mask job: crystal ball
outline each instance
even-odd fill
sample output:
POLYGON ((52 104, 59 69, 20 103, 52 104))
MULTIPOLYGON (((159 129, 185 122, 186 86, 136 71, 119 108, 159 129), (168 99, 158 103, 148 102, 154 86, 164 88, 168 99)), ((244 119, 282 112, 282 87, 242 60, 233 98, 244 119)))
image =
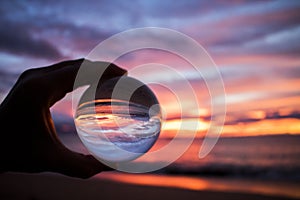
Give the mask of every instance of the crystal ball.
POLYGON ((114 163, 130 161, 135 159, 147 152, 153 146, 159 135, 161 127, 161 113, 158 101, 154 94, 148 86, 141 82, 131 77, 123 76, 108 80, 103 83, 95 85, 91 85, 81 97, 75 116, 75 122, 78 134, 81 140, 90 153, 96 158, 101 161, 115 162, 114 163))

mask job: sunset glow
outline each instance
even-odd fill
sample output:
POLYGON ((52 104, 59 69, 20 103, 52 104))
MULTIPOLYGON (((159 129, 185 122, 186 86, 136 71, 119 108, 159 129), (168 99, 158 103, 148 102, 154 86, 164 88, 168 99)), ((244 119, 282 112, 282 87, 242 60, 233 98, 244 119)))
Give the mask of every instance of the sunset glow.
MULTIPOLYGON (((120 1, 98 4, 77 3, 67 9, 68 11, 62 15, 58 8, 65 7, 65 2, 63 1, 56 5, 46 3, 42 6, 37 3, 2 3, 1 19, 4 29, 1 33, 1 41, 15 41, 14 43, 2 42, 0 47, 2 62, 0 68, 1 82, 0 99, 4 98, 19 74, 27 68, 43 66, 66 59, 84 57, 100 42, 119 32, 133 28, 151 26, 169 28, 182 32, 195 40, 207 51, 218 67, 225 84, 227 114, 222 136, 242 136, 272 134, 300 134, 300 108, 300 76, 299 37, 300 33, 299 10, 300 5, 298 1, 270 1, 254 2, 234 1, 210 4, 191 1, 183 3, 168 3, 161 5, 154 0, 150 3, 140 2, 135 2, 143 11, 124 12, 130 5, 120 1), (110 10, 114 13, 98 12, 104 9, 110 10), (164 12, 168 9, 173 9, 172 13, 164 12), (30 43, 37 45, 31 47, 30 43)), ((210 126, 211 112, 211 99, 207 86, 202 77, 196 76, 193 66, 185 60, 171 53, 157 50, 144 49, 139 51, 131 52, 118 58, 115 63, 128 70, 131 76, 131 70, 138 66, 149 63, 157 63, 168 66, 180 73, 189 83, 195 92, 193 95, 178 77, 151 69, 138 75, 145 80, 161 81, 166 87, 152 85, 152 87, 163 109, 164 124, 163 131, 176 131, 180 126, 187 131, 196 131, 204 135, 210 126), (177 96, 170 88, 175 89, 185 97, 185 101, 179 101, 177 96), (191 99, 196 98, 196 102, 191 99)), ((68 117, 72 116, 71 101, 71 95, 68 95, 51 109, 55 113, 68 117)), ((208 66, 200 71, 211 80, 215 80, 216 76, 208 66)), ((222 98, 215 95, 214 99, 217 103, 222 98)), ((175 46, 181 44, 169 44, 175 46)))
POLYGON ((228 182, 217 181, 213 179, 200 179, 192 177, 180 176, 173 176, 175 177, 156 175, 131 175, 120 173, 113 174, 113 173, 102 174, 101 178, 104 179, 113 180, 125 183, 142 185, 149 186, 155 186, 176 188, 192 190, 200 190, 229 191, 233 191, 248 192, 259 193, 267 195, 274 194, 292 196, 290 197, 300 198, 300 193, 298 189, 295 185, 285 185, 275 184, 271 182, 257 182, 249 188, 249 184, 253 183, 253 181, 249 182, 240 182, 239 180, 235 180, 228 182))
POLYGON ((175 200, 180 199, 196 200, 203 199, 279 199, 300 198, 300 0, 228 0, 224 1, 216 0, 205 1, 197 0, 101 0, 77 1, 1 0, 0 5, 0 99, 4 139, 4 164, 1 168, 1 185, 0 198, 11 199, 119 199, 175 200), (122 80, 125 75, 134 79, 133 83, 122 80), (98 99, 93 99, 93 90, 98 99))

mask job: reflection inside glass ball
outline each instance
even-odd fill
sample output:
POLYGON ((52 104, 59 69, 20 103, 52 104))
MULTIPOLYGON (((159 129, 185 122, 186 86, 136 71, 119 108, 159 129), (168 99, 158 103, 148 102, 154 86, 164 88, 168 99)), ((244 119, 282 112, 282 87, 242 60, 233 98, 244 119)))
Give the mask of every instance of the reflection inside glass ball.
MULTIPOLYGON (((117 99, 105 98, 105 94, 100 92, 101 98, 91 101, 85 101, 78 106, 75 119, 76 128, 81 140, 90 153, 94 155, 97 159, 112 162, 121 162, 133 160, 142 155, 152 147, 159 135, 161 127, 161 117, 159 105, 154 95, 147 86, 144 85, 132 96, 139 101, 130 101, 122 100, 122 98, 117 99), (136 102, 148 102, 142 104, 136 102)), ((130 83, 135 83, 135 79, 130 78, 126 78, 126 85, 130 85, 130 83)), ((114 84, 105 85, 105 88, 114 86, 114 84)), ((124 91, 127 88, 120 88, 124 91)))

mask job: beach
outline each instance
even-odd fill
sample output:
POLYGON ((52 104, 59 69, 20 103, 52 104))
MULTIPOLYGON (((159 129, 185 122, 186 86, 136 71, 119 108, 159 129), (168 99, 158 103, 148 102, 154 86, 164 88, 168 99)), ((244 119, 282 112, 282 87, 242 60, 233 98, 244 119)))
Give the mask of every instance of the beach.
MULTIPOLYGON (((16 173, 4 173, 0 175, 0 199, 4 200, 9 199, 59 199, 92 199, 128 199, 132 200, 139 199, 147 200, 160 199, 166 200, 187 199, 191 200, 196 199, 214 199, 218 200, 231 199, 231 200, 238 199, 266 200, 269 199, 293 199, 295 198, 279 195, 269 195, 250 192, 211 190, 207 188, 196 190, 170 186, 156 186, 144 184, 127 183, 118 181, 110 178, 112 172, 103 172, 89 179, 81 180, 83 179, 72 178, 57 174, 51 173, 32 174, 16 173)), ((160 178, 164 181, 164 175, 160 178)))

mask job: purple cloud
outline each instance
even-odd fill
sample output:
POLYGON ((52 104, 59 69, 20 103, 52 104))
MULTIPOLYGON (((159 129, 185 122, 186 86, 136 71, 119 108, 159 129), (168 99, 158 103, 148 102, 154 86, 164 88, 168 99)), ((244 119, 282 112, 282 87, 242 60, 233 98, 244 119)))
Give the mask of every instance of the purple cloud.
POLYGON ((30 56, 39 58, 50 59, 58 59, 62 57, 62 56, 58 49, 57 49, 47 41, 43 39, 39 38, 34 38, 34 36, 31 32, 30 27, 23 24, 14 24, 7 21, 1 20, 2 29, 0 32, 0 50, 4 52, 8 52, 13 54, 20 55, 30 56))

